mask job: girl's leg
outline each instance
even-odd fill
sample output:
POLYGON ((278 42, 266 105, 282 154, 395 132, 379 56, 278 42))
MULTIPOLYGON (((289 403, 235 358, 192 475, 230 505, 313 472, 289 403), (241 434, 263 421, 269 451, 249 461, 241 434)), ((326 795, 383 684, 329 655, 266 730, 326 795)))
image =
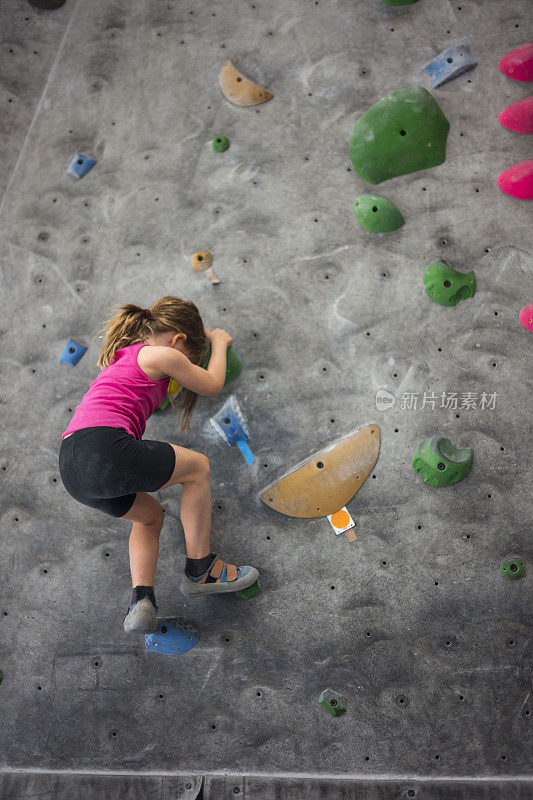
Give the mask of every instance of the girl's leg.
POLYGON ((211 502, 210 477, 209 460, 202 454, 175 445, 171 445, 175 451, 176 461, 174 471, 170 479, 160 490, 176 484, 182 483, 182 490, 180 516, 184 531, 188 558, 197 559, 206 557, 210 552, 211 502))
POLYGON ((159 546, 159 535, 162 527, 164 515, 161 505, 149 494, 139 491, 131 508, 122 518, 133 522, 129 543, 130 565, 132 580, 132 587, 139 586, 153 586, 159 546))

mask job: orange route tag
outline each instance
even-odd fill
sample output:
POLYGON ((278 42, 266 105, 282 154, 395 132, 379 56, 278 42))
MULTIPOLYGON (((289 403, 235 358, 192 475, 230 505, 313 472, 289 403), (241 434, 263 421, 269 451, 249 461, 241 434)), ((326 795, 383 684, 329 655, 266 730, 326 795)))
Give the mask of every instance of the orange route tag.
POLYGON ((344 508, 327 517, 336 534, 339 535, 356 526, 347 509, 344 506, 344 508))

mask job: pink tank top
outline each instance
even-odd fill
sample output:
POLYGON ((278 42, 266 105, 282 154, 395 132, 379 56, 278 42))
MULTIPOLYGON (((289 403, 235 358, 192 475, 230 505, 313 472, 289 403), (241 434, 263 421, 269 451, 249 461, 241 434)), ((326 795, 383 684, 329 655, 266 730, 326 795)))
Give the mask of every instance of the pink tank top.
POLYGON ((148 377, 136 362, 139 350, 148 344, 138 343, 117 350, 111 364, 102 370, 93 382, 77 407, 69 425, 62 435, 62 439, 77 430, 100 426, 123 428, 136 439, 141 440, 146 427, 146 421, 161 403, 167 394, 170 378, 155 380, 148 377))

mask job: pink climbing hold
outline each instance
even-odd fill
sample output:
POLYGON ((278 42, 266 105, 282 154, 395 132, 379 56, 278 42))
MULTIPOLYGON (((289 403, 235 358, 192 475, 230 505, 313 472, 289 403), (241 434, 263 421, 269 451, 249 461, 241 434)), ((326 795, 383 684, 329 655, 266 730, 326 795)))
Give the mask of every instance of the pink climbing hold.
POLYGON ((520 310, 519 314, 519 318, 520 322, 523 326, 527 330, 533 333, 533 303, 531 303, 520 310))
POLYGON ((499 114, 498 119, 502 126, 511 131, 521 134, 533 134, 533 96, 529 96, 516 101, 510 105, 499 114))
POLYGON ((518 199, 528 200, 533 199, 533 159, 529 159, 518 163, 509 168, 498 176, 497 181, 499 188, 507 194, 518 199))
POLYGON ((508 53, 500 60, 498 65, 501 72, 508 77, 514 80, 528 82, 533 81, 533 41, 519 46, 508 53))

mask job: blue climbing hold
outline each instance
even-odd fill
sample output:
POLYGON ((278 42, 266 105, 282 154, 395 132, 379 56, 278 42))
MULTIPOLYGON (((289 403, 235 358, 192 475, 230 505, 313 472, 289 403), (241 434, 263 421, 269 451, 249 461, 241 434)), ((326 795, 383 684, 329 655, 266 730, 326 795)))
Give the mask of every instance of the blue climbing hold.
POLYGON ((448 49, 442 52, 424 66, 422 71, 427 74, 432 78, 432 88, 436 88, 463 73, 475 67, 477 63, 471 55, 469 45, 459 45, 448 49))
POLYGON ((147 650, 155 653, 173 655, 180 654, 186 652, 196 645, 199 639, 199 633, 188 621, 182 618, 168 618, 158 620, 158 626, 156 632, 145 636, 145 642, 147 650))
POLYGON ((87 156, 78 153, 73 158, 67 170, 68 174, 77 179, 83 178, 96 164, 97 160, 87 156))
POLYGON ((255 458, 247 443, 251 437, 243 415, 235 395, 231 395, 221 408, 210 420, 211 424, 224 441, 230 446, 236 444, 245 459, 246 463, 251 466, 254 462, 255 458))
POLYGON ((87 347, 76 342, 70 338, 61 355, 59 360, 64 363, 69 364, 73 366, 76 365, 83 356, 87 350, 87 347))

